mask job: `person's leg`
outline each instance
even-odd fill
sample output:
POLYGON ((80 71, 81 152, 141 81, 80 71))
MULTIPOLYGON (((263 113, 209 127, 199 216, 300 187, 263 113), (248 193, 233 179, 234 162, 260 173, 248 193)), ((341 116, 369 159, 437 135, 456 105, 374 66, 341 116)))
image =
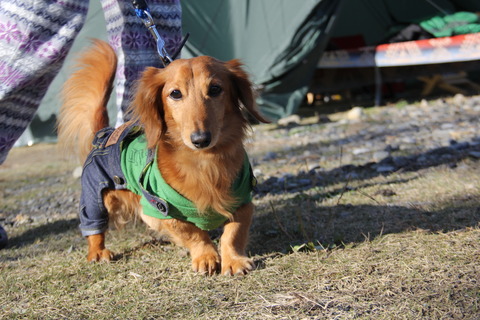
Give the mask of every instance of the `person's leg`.
MULTIPOLYGON (((146 66, 162 67, 158 56, 154 39, 143 23, 136 15, 131 1, 101 0, 107 26, 108 38, 118 57, 118 63, 116 77, 116 99, 118 111, 117 120, 117 126, 123 123, 125 119, 125 112, 129 105, 134 83, 146 66)), ((181 11, 180 0, 148 0, 148 5, 158 31, 166 43, 166 49, 171 55, 178 48, 182 40, 181 21, 181 11)))
POLYGON ((88 1, 72 0, 57 1, 53 0, 39 1, 35 0, 0 1, 0 164, 4 162, 9 151, 30 123, 34 116, 42 99, 54 77, 58 73, 75 37, 82 27, 88 10, 88 1))

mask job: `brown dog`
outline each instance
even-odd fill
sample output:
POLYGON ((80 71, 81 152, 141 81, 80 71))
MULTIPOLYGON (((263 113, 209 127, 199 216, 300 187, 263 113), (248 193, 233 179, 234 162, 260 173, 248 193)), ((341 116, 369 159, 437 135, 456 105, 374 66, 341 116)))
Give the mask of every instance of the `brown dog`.
MULTIPOLYGON (((133 130, 133 137, 123 142, 124 146, 139 135, 138 131, 142 130, 145 143, 145 155, 148 149, 155 151, 155 164, 167 184, 195 205, 197 217, 209 219, 209 212, 214 211, 226 220, 218 251, 206 231, 185 219, 174 217, 161 217, 146 213, 147 209, 141 200, 141 192, 135 193, 126 188, 110 187, 101 190, 104 206, 111 221, 125 222, 138 216, 152 229, 164 232, 176 243, 189 249, 192 260, 192 269, 197 272, 212 274, 221 270, 222 274, 245 274, 253 268, 253 261, 245 255, 245 250, 254 207, 250 200, 241 204, 232 190, 232 186, 240 174, 245 171, 246 155, 242 142, 248 125, 243 113, 247 111, 261 122, 268 122, 256 110, 250 81, 237 60, 222 62, 210 57, 204 56, 186 60, 176 60, 164 69, 148 68, 144 71, 138 84, 131 107, 132 122, 142 128, 133 130)), ((110 94, 116 66, 116 56, 110 46, 104 42, 96 40, 91 48, 84 53, 79 60, 79 70, 65 83, 58 127, 60 143, 76 149, 82 161, 92 162, 92 141, 103 134, 95 134, 109 125, 105 106, 110 94)), ((111 260, 113 255, 104 245, 104 231, 87 236, 89 261, 111 260)), ((122 132, 117 130, 105 145, 113 144, 122 132)), ((82 194, 89 188, 82 177, 82 194)), ((123 185, 131 185, 130 181, 119 181, 123 185)), ((85 163, 83 176, 89 167, 85 163)))

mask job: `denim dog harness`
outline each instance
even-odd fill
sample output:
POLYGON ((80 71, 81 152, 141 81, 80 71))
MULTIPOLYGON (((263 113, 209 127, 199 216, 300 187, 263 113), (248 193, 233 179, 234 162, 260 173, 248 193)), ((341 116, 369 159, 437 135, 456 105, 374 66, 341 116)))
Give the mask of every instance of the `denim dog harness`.
POLYGON ((82 191, 80 201, 80 228, 83 236, 88 236, 105 232, 108 227, 108 214, 103 202, 102 191, 105 189, 126 189, 126 181, 122 171, 120 162, 122 142, 128 135, 131 135, 132 128, 128 128, 129 124, 125 124, 116 130, 113 128, 104 128, 97 132, 92 143, 93 147, 84 164, 82 174, 82 191))
MULTIPOLYGON (((141 196, 140 202, 144 214, 161 219, 167 219, 174 218, 193 223, 202 230, 212 230, 223 224, 228 218, 212 210, 200 215, 192 202, 178 193, 165 182, 158 168, 155 150, 147 150, 145 137, 139 127, 127 123, 117 129, 109 128, 102 129, 97 133, 93 142, 93 149, 87 158, 83 169, 82 180, 82 194, 80 202, 80 227, 83 236, 87 236, 105 232, 108 227, 108 213, 103 203, 102 190, 107 189, 114 189, 118 190, 127 189, 141 196)), ((231 211, 233 212, 242 205, 251 201, 251 192, 256 182, 254 178, 246 153, 243 168, 232 185, 232 191, 237 201, 231 211)))

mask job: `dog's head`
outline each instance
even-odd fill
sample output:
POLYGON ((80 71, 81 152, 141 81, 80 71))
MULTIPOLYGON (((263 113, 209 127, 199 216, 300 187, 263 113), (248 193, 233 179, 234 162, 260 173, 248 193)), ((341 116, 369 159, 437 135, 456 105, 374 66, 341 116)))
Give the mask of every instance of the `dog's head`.
POLYGON ((244 117, 241 108, 245 109, 258 120, 262 122, 268 122, 257 110, 251 84, 247 74, 241 69, 241 63, 237 60, 222 62, 206 55, 198 58, 176 60, 164 69, 147 68, 139 81, 131 111, 133 118, 143 124, 145 131, 149 148, 155 147, 162 135, 167 134, 170 139, 177 139, 189 148, 195 150, 207 150, 219 145, 237 142, 243 135, 243 130, 247 125, 247 121, 244 117), (242 132, 239 138, 239 130, 242 132))

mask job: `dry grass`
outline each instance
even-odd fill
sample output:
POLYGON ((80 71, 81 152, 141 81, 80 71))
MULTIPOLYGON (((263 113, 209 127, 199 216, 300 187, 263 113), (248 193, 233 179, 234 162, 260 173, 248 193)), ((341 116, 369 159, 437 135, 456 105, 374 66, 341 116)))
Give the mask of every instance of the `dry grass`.
POLYGON ((54 146, 44 145, 26 149, 15 149, 5 165, 0 168, 0 218, 6 219, 6 228, 11 238, 10 246, 0 252, 0 318, 7 319, 480 319, 480 203, 479 162, 471 159, 462 159, 455 168, 445 165, 387 175, 357 177, 353 180, 331 178, 325 185, 301 192, 267 195, 255 199, 258 208, 251 234, 250 252, 255 258, 257 269, 246 277, 201 276, 191 273, 187 254, 184 250, 158 240, 140 224, 124 231, 111 231, 108 242, 119 258, 111 264, 90 264, 85 261, 86 243, 78 233, 75 204, 51 208, 48 217, 34 218, 40 214, 33 205, 47 194, 78 196, 79 185, 69 176, 75 165, 56 156, 54 146), (310 243, 314 250, 292 250, 293 246, 310 243), (31 218, 14 220, 11 216, 12 212, 31 218))

